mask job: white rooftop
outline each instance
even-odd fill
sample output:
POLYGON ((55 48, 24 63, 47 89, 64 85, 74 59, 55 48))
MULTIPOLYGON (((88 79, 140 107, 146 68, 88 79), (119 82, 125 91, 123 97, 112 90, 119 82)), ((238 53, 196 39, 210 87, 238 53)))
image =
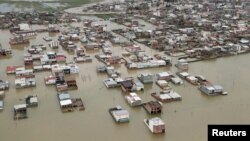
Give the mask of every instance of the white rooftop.
POLYGON ((167 94, 160 94, 159 97, 164 100, 165 99, 173 99, 167 94))
POLYGON ((71 99, 66 99, 68 100, 64 100, 60 101, 60 105, 63 106, 69 105, 73 103, 72 102, 71 99))
POLYGON ((204 86, 210 91, 216 90, 215 89, 215 88, 211 86, 204 86))
POLYGON ((15 84, 25 83, 26 81, 25 80, 27 79, 23 78, 17 78, 19 79, 15 79, 15 84))
POLYGON ((119 116, 117 117, 124 116, 129 116, 129 112, 126 110, 116 110, 118 111, 113 111, 114 116, 119 116))
POLYGON ((157 74, 161 77, 169 76, 171 75, 167 72, 161 72, 157 74))
POLYGON ((181 59, 177 61, 180 63, 187 63, 187 60, 185 59, 181 59))
POLYGON ((150 73, 143 73, 138 76, 152 76, 152 74, 150 73))
POLYGON ((156 82, 160 85, 165 85, 169 83, 165 80, 159 80, 156 82))
POLYGON ((156 125, 156 126, 159 125, 165 125, 165 124, 159 117, 155 117, 151 119, 149 119, 149 124, 156 125))
POLYGON ((30 98, 30 103, 38 103, 38 98, 37 97, 34 97, 30 98))
POLYGON ((18 25, 21 31, 22 30, 31 30, 30 26, 28 25, 30 24, 22 23, 18 25))
POLYGON ((189 76, 186 78, 192 81, 197 81, 198 79, 196 77, 192 76, 189 76))
POLYGON ((181 97, 178 93, 174 92, 170 92, 172 93, 168 93, 170 94, 168 95, 174 99, 181 98, 181 97))
POLYGON ((179 74, 185 77, 190 75, 186 72, 182 72, 179 74))
POLYGON ((62 93, 58 95, 60 100, 63 100, 70 99, 70 95, 67 93, 62 93))
POLYGON ((181 82, 183 81, 179 78, 177 77, 173 77, 175 78, 171 78, 173 82, 174 81, 176 83, 181 82))
POLYGON ((137 96, 133 97, 135 101, 141 101, 141 98, 137 96))
POLYGON ((131 93, 128 95, 131 95, 127 97, 129 97, 129 100, 136 101, 141 101, 141 98, 135 93, 131 93))
POLYGON ((133 96, 137 96, 137 94, 135 93, 130 93, 130 96, 135 97, 133 96))
POLYGON ((21 109, 26 109, 27 105, 25 104, 20 104, 18 105, 14 105, 14 109, 16 110, 21 109))

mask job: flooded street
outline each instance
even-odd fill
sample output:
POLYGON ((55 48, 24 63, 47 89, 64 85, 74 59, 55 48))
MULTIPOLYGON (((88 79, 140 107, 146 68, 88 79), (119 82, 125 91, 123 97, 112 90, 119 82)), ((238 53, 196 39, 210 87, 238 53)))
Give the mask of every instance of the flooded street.
MULTIPOLYGON (((94 59, 91 63, 79 63, 80 73, 73 76, 77 79, 78 90, 69 91, 72 97, 81 97, 86 108, 85 111, 79 112, 62 113, 60 109, 55 86, 46 86, 44 82, 44 77, 51 75, 51 71, 43 72, 36 72, 36 87, 32 88, 16 89, 14 84, 15 76, 6 74, 5 69, 7 65, 23 65, 23 55, 28 47, 28 45, 11 47, 14 55, 8 58, 1 58, 0 63, 0 79, 6 80, 10 82, 10 88, 7 92, 4 100, 5 104, 4 110, 0 114, 0 127, 1 131, 0 135, 2 141, 56 141, 54 140, 66 141, 74 139, 79 140, 94 141, 98 141, 102 140, 107 141, 126 141, 130 140, 149 141, 202 141, 207 140, 207 124, 249 124, 250 120, 249 116, 250 100, 249 90, 250 91, 249 75, 250 65, 249 60, 250 54, 222 58, 214 60, 197 62, 189 64, 189 73, 196 75, 200 74, 204 76, 209 80, 214 83, 222 85, 229 94, 226 96, 208 96, 202 93, 194 86, 186 82, 179 86, 171 85, 174 90, 182 96, 182 101, 166 103, 163 104, 163 113, 159 116, 166 124, 166 133, 162 135, 153 135, 148 129, 143 122, 144 118, 155 117, 150 115, 141 107, 132 108, 128 105, 120 88, 112 89, 107 89, 102 81, 107 78, 107 74, 101 74, 96 72, 96 66, 104 65, 93 56, 101 54, 101 50, 97 51, 87 51, 86 53, 94 59), (37 95, 39 100, 39 107, 28 110, 28 118, 24 120, 13 120, 13 105, 24 103, 24 98, 29 95, 37 95), (119 104, 130 112, 130 122, 127 124, 116 124, 108 113, 108 109, 119 104)), ((174 66, 147 69, 133 70, 128 70, 123 63, 114 67, 121 72, 121 77, 136 77, 139 73, 148 72, 154 74, 165 71, 170 71, 175 74, 178 70, 174 66)), ((160 92, 161 90, 155 83, 145 85, 145 90, 137 94, 146 102, 154 99, 150 94, 153 92, 160 92)), ((38 33, 35 39, 30 40, 30 45, 37 44, 43 44, 47 46, 46 52, 52 50, 42 38, 49 35, 53 40, 57 40, 60 34, 50 34, 46 33, 38 33)), ((4 48, 10 47, 9 40, 11 33, 7 30, 0 30, 0 42, 4 48)), ((112 46, 112 54, 120 56, 125 49, 120 46, 112 46)), ((73 56, 59 46, 58 52, 64 53, 67 57, 67 62, 73 61, 73 56)), ((122 25, 110 24, 109 21, 104 21, 100 24, 107 24, 108 31, 122 25)), ((158 52, 147 47, 143 47, 148 55, 152 56, 158 52)), ((153 29, 152 25, 146 25, 144 28, 153 29)), ((32 29, 41 28, 45 28, 42 26, 33 26, 32 29)), ((81 47, 81 43, 79 41, 76 46, 81 47)), ((177 58, 172 58, 174 65, 177 58)), ((79 26, 79 24, 73 24, 73 26, 79 26)))

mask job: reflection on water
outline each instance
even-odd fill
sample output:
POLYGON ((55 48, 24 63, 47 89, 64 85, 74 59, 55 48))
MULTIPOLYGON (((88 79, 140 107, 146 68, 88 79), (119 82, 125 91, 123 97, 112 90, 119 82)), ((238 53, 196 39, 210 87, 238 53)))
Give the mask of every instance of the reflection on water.
MULTIPOLYGON (((200 93, 197 88, 187 83, 181 86, 176 86, 172 85, 173 89, 182 96, 183 101, 168 103, 164 104, 163 112, 160 116, 166 124, 166 133, 163 135, 153 135, 143 123, 143 119, 153 117, 147 114, 145 110, 141 107, 131 108, 124 99, 124 95, 119 88, 113 89, 107 89, 102 82, 108 75, 96 73, 96 66, 103 64, 95 59, 94 55, 101 53, 101 51, 87 52, 93 59, 93 63, 87 63, 79 64, 80 71, 80 75, 74 75, 78 83, 79 90, 69 91, 73 97, 81 97, 85 104, 86 110, 82 112, 75 112, 65 114, 61 113, 57 97, 57 93, 54 86, 45 86, 43 78, 52 74, 49 72, 40 72, 36 73, 37 87, 31 88, 16 90, 14 86, 14 81, 15 77, 11 75, 6 75, 5 70, 6 66, 23 64, 23 55, 28 46, 20 47, 16 46, 11 49, 13 49, 14 57, 0 60, 0 78, 11 82, 10 90, 6 92, 4 111, 0 112, 0 118, 1 140, 12 141, 24 140, 29 141, 56 141, 54 140, 66 141, 74 139, 78 140, 97 141, 101 140, 118 141, 138 140, 149 141, 185 141, 202 141, 207 139, 207 124, 246 124, 250 122, 249 115, 250 101, 249 72, 250 68, 249 59, 249 54, 218 59, 213 61, 198 62, 190 64, 189 74, 199 74, 203 75, 212 82, 222 85, 230 94, 226 96, 218 96, 210 97, 200 93), (28 95, 37 95, 39 99, 39 104, 38 108, 28 109, 28 119, 17 121, 13 121, 13 105, 23 103, 23 98, 28 95), (129 124, 116 124, 108 113, 108 109, 116 105, 120 105, 128 110, 131 116, 129 124)), ((164 71, 171 71, 175 74, 176 70, 175 66, 137 70, 127 70, 124 65, 119 65, 115 67, 121 72, 122 77, 132 76, 136 77, 140 73, 145 72, 156 73, 164 71)), ((154 100, 149 93, 161 91, 159 87, 154 84, 152 85, 146 85, 145 90, 138 93, 144 102, 154 100)), ((50 36, 56 41, 59 34, 51 36, 49 33, 39 33, 36 39, 32 39, 30 44, 41 44, 49 45, 41 38, 45 36, 50 36)), ((9 31, 5 30, 0 32, 1 37, 0 42, 4 47, 9 47, 8 43, 10 35, 9 31)), ((118 56, 124 51, 120 46, 115 46, 111 48, 118 56)), ((67 60, 72 61, 74 55, 70 55, 59 47, 58 51, 67 54, 67 60)), ((152 55, 157 52, 149 48, 145 47, 147 54, 152 55)), ((114 28, 114 25, 107 24, 109 29, 114 28)), ((82 46, 78 42, 77 46, 82 46)), ((173 58, 174 63, 177 58, 173 58)), ((48 46, 47 51, 51 50, 48 46)))

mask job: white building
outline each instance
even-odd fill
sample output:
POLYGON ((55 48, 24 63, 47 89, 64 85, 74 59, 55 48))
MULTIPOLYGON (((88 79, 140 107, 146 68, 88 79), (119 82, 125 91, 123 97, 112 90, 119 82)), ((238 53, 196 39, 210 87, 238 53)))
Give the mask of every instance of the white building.
POLYGON ((31 28, 29 24, 23 23, 18 25, 21 31, 27 31, 31 30, 31 28))
POLYGON ((158 117, 154 117, 156 118, 149 119, 145 119, 144 121, 145 123, 152 133, 165 133, 165 123, 158 117))
POLYGON ((129 95, 127 96, 125 96, 125 98, 130 105, 133 106, 138 106, 142 104, 142 101, 140 97, 135 93, 129 93, 129 95))

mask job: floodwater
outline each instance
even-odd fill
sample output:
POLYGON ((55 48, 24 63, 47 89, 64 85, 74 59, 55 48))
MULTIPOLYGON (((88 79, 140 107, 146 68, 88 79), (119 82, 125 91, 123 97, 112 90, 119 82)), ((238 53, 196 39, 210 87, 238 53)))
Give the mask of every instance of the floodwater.
MULTIPOLYGON (((35 8, 51 8, 55 9, 60 8, 64 8, 68 6, 69 6, 69 4, 65 2, 61 2, 52 0, 40 1, 42 0, 37 1, 35 0, 30 1, 33 2, 40 2, 36 4, 36 7, 34 3, 23 3, 19 1, 21 3, 14 3, 8 2, 0 3, 0 12, 31 12, 38 9, 35 8)), ((29 2, 29 0, 23 0, 23 2, 29 2)))
POLYGON ((16 11, 14 12, 27 11, 33 11, 34 9, 33 8, 23 7, 18 7, 16 4, 2 3, 0 5, 0 12, 11 12, 16 11))
MULTIPOLYGON (((160 116, 166 124, 166 133, 162 135, 153 135, 143 123, 143 119, 155 116, 148 115, 142 107, 131 108, 126 102, 120 88, 114 89, 107 89, 102 82, 103 79, 107 78, 107 74, 102 74, 96 73, 96 65, 103 65, 93 57, 101 51, 86 52, 94 58, 92 63, 85 63, 79 64, 80 72, 78 75, 74 75, 77 80, 79 88, 78 90, 69 91, 72 97, 81 97, 86 107, 85 111, 77 111, 69 113, 61 113, 56 90, 54 86, 45 86, 43 79, 52 72, 40 72, 36 73, 36 80, 37 84, 36 88, 15 89, 14 84, 15 75, 6 75, 5 70, 6 66, 11 65, 23 65, 23 55, 28 46, 19 46, 17 47, 12 47, 14 55, 9 58, 1 58, 0 63, 0 79, 7 80, 11 83, 10 89, 6 93, 4 110, 0 114, 0 135, 1 141, 58 141, 80 140, 93 141, 126 141, 130 140, 149 141, 200 141, 207 140, 207 124, 249 124, 250 120, 249 105, 250 98, 249 91, 250 91, 249 74, 250 67, 249 58, 250 54, 222 58, 215 60, 199 62, 193 63, 189 65, 189 73, 195 75, 202 74, 213 83, 222 85, 229 94, 226 96, 208 96, 203 94, 194 86, 187 83, 181 86, 176 86, 172 85, 174 91, 178 92, 182 97, 182 101, 163 104, 163 112, 160 116), (39 99, 39 107, 28 109, 28 119, 13 121, 13 105, 24 103, 24 98, 28 95, 37 95, 39 99), (119 104, 130 112, 130 122, 123 124, 116 124, 108 113, 108 109, 119 104)), ((174 66, 149 69, 135 70, 127 70, 124 64, 115 66, 121 73, 121 77, 135 76, 143 72, 150 72, 155 74, 164 71, 172 71, 174 74, 177 70, 174 66)), ((159 87, 154 84, 148 84, 144 92, 138 93, 144 102, 154 100, 149 93, 162 91, 159 87)), ((58 34, 39 33, 36 39, 31 40, 31 44, 44 44, 48 45, 41 37, 52 36, 56 41, 58 34)), ((8 42, 11 35, 8 30, 0 31, 0 42, 2 46, 8 48, 9 46, 8 42)), ((112 49, 114 54, 120 55, 125 50, 119 46, 114 46, 112 49)), ((67 54, 68 62, 72 61, 73 55, 70 55, 59 47, 59 51, 67 54)), ((145 49, 148 55, 154 55, 155 51, 145 47, 145 49)), ((117 27, 116 23, 113 25, 107 24, 109 29, 117 27)), ((33 28, 42 28, 37 26, 33 26, 33 28)), ((173 57, 173 63, 177 60, 173 57)), ((51 50, 48 46, 47 51, 51 50)), ((81 46, 79 42, 77 46, 81 46)))
POLYGON ((69 5, 66 3, 61 3, 57 2, 59 3, 54 2, 52 3, 48 3, 45 2, 41 4, 46 7, 55 8, 55 9, 58 8, 65 7, 69 5))

